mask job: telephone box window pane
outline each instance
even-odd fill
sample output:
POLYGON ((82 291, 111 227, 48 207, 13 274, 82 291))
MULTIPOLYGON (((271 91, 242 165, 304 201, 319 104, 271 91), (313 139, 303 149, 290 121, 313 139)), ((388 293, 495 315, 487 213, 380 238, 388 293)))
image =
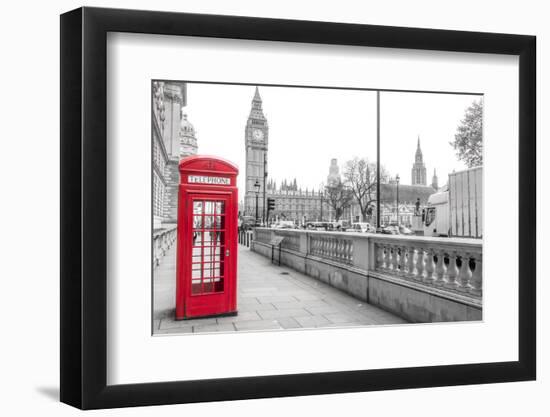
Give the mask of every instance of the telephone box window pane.
POLYGON ((214 214, 215 205, 214 202, 210 201, 205 201, 204 204, 204 214, 206 215, 210 215, 214 214))
POLYGON ((219 214, 225 214, 225 206, 223 201, 217 201, 216 204, 216 213, 219 214))
POLYGON ((202 229, 203 225, 203 217, 199 215, 195 215, 193 221, 193 229, 202 229))
POLYGON ((199 215, 203 213, 203 202, 201 201, 194 201, 193 204, 193 213, 199 215))
POLYGON ((205 278, 209 278, 220 277, 221 275, 220 273, 221 271, 219 262, 212 262, 204 265, 203 273, 203 277, 205 278))
POLYGON ((197 231, 193 231, 193 241, 192 243, 194 247, 197 246, 202 246, 203 244, 203 232, 197 231))

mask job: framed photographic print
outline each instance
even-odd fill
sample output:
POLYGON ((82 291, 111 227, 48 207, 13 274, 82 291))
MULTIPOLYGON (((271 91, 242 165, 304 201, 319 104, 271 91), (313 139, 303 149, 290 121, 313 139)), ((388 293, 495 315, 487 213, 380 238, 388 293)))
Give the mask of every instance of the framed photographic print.
POLYGON ((535 235, 535 37, 525 36, 242 17, 90 8, 83 8, 61 15, 61 401, 80 408, 102 408, 529 380, 535 379, 535 235))

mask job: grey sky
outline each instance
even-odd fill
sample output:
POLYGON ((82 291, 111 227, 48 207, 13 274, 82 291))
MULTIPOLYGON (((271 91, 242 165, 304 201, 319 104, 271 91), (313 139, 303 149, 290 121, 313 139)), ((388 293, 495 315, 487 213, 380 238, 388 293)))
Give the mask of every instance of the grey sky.
MULTIPOLYGON (((376 161, 376 93, 369 91, 340 90, 307 88, 267 87, 260 86, 263 108, 269 124, 269 176, 279 182, 296 177, 301 188, 318 188, 326 179, 331 158, 337 158, 342 171, 344 163, 356 156, 376 161)), ((466 168, 456 157, 453 149, 449 144, 467 107, 479 97, 465 95, 381 92, 381 161, 392 176, 398 173, 403 184, 410 184, 417 138, 419 134, 429 183, 435 167, 441 184, 445 184, 448 172, 466 168)), ((245 128, 255 87, 251 86, 189 83, 188 88, 188 103, 186 110, 190 122, 195 126, 200 154, 215 155, 229 160, 240 166, 239 186, 242 197, 245 171, 245 128)))

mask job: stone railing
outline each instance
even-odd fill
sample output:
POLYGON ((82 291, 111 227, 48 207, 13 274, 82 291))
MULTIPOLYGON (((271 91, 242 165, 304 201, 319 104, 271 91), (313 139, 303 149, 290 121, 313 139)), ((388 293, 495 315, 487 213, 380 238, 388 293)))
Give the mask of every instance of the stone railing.
POLYGON ((253 237, 253 231, 251 230, 238 230, 238 243, 244 246, 249 247, 253 237))
POLYGON ((423 237, 383 236, 376 235, 370 239, 374 245, 375 260, 371 265, 375 271, 422 283, 426 285, 469 294, 476 296, 481 296, 482 290, 482 248, 481 241, 470 239, 428 238, 423 237))
POLYGON ((300 235, 296 234, 291 230, 278 230, 275 235, 284 237, 284 239, 281 243, 281 248, 291 250, 296 252, 300 251, 300 235))
POLYGON ((162 258, 175 242, 177 237, 177 226, 172 226, 172 227, 155 231, 153 234, 153 268, 159 265, 162 258))
POLYGON ((334 234, 309 235, 309 251, 312 255, 349 265, 347 264, 353 264, 353 240, 344 234, 339 233, 336 237, 334 234))
POLYGON ((439 321, 480 319, 482 309, 482 239, 472 239, 373 234, 349 232, 332 232, 300 230, 256 228, 250 249, 271 258, 273 253, 270 243, 275 236, 282 236, 280 259, 281 263, 345 291, 365 301, 373 303, 413 321, 439 321))

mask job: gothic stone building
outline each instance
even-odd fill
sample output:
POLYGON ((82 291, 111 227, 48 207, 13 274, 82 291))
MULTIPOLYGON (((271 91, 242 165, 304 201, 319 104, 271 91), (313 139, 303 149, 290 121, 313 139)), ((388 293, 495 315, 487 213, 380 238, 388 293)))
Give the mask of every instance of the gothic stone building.
POLYGON ((187 84, 180 82, 173 82, 153 81, 152 88, 152 144, 153 228, 158 229, 177 222, 177 214, 179 175, 178 165, 181 158, 197 153, 197 144, 194 127, 187 119, 184 109, 187 103, 187 84))
POLYGON ((321 192, 315 190, 301 189, 298 185, 296 179, 290 182, 284 181, 278 186, 275 181, 271 180, 267 182, 267 197, 275 199, 275 208, 270 214, 270 220, 289 220, 293 221, 297 224, 302 224, 307 221, 317 221, 330 218, 331 210, 321 192))

